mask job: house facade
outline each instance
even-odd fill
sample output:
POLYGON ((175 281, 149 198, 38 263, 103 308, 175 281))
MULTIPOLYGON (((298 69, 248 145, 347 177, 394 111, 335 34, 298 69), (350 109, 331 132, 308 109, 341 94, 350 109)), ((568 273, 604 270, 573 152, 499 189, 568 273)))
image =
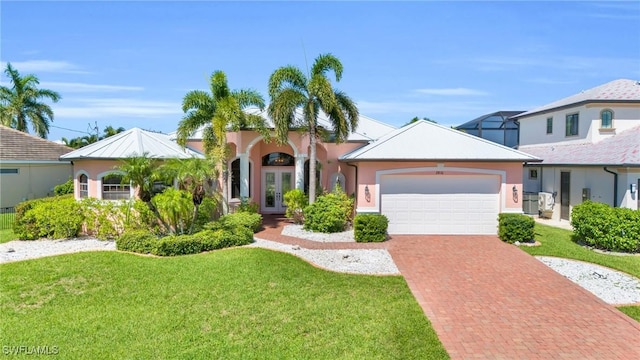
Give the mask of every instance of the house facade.
POLYGON ((54 195, 54 187, 67 181, 73 175, 71 162, 58 159, 62 155, 70 152, 74 149, 10 128, 0 125, 0 208, 13 207, 22 201, 54 195))
POLYGON ((640 186, 640 82, 633 80, 619 79, 559 100, 512 117, 520 123, 520 150, 542 159, 541 163, 528 163, 524 165, 523 183, 525 192, 545 192, 553 194, 554 202, 551 217, 556 220, 570 220, 571 209, 585 200, 600 202, 614 206, 639 209, 638 190, 640 186))
MULTIPOLYGON (((399 129, 365 116, 360 116, 357 129, 341 144, 321 140, 317 146, 317 169, 318 188, 328 191, 339 185, 347 194, 355 196, 357 213, 382 213, 390 218, 389 233, 402 234, 497 234, 497 213, 504 212, 523 212, 519 197, 522 193, 522 163, 538 161, 536 157, 445 127, 426 121, 420 121, 399 129)), ((250 130, 227 133, 230 155, 227 174, 222 174, 220 181, 227 181, 228 194, 223 194, 232 206, 246 197, 257 204, 263 214, 283 214, 286 209, 283 195, 289 190, 295 188, 307 190, 309 181, 309 138, 303 133, 292 130, 283 145, 250 130)), ((105 199, 114 197, 105 196, 105 188, 119 184, 106 184, 105 174, 113 173, 118 159, 145 152, 156 142, 161 142, 165 150, 160 157, 183 156, 203 156, 202 132, 196 132, 188 139, 186 151, 172 141, 176 134, 147 136, 145 131, 133 129, 63 156, 69 160, 73 160, 77 199, 86 196, 105 199), (148 143, 142 147, 130 145, 134 139, 148 137, 148 143)), ((318 120, 320 125, 330 131, 330 122, 322 114, 318 120)), ((128 197, 133 195, 132 188, 116 189, 128 197)))

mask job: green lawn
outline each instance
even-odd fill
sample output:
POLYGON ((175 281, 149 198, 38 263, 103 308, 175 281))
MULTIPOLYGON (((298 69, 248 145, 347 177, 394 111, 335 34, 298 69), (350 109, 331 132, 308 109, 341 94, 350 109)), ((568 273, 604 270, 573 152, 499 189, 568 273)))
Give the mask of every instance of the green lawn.
POLYGON ((0 265, 0 346, 57 346, 62 358, 94 359, 99 358, 255 358, 316 358, 333 359, 394 358, 444 359, 449 357, 401 276, 383 277, 340 274, 318 269, 291 255, 260 249, 243 248, 218 251, 206 254, 168 258, 154 258, 115 252, 82 253, 0 265))
POLYGON ((0 231, 0 243, 4 243, 9 241, 14 240, 17 238, 13 232, 12 229, 3 229, 1 230, 0 231))
POLYGON ((2 213, 4 214, 0 214, 0 243, 8 242, 9 241, 17 239, 12 230, 13 219, 16 215, 12 213, 10 214, 6 213, 2 213))
MULTIPOLYGON (((521 249, 532 255, 538 255, 553 256, 578 260, 594 263, 624 272, 634 276, 640 278, 640 256, 622 256, 601 254, 578 245, 571 240, 572 231, 570 231, 540 224, 535 224, 536 238, 543 245, 536 247, 521 247, 521 249)), ((619 309, 636 320, 640 321, 640 306, 628 306, 619 308, 619 309)))

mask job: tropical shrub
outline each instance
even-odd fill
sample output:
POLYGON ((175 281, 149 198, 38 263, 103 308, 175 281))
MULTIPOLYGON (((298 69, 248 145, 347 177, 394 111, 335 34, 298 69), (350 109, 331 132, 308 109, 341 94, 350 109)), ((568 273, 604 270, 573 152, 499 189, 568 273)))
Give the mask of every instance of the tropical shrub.
POLYGON ((633 210, 625 208, 614 208, 606 204, 595 202, 587 201, 573 207, 571 217, 571 224, 574 229, 574 240, 582 242, 599 249, 614 251, 631 252, 640 252, 640 210, 633 210))
POLYGON ((498 235, 501 240, 508 243, 523 242, 529 242, 534 240, 535 233, 534 229, 535 225, 535 221, 533 218, 523 214, 507 213, 501 213, 498 217, 499 224, 498 225, 498 235))
POLYGON ((218 204, 214 198, 210 197, 205 197, 199 207, 198 212, 194 226, 194 233, 202 230, 204 225, 212 221, 217 211, 218 204))
POLYGON ((308 199, 306 195, 303 190, 299 189, 293 189, 284 194, 284 201, 287 206, 285 216, 290 219, 296 224, 302 224, 304 221, 304 210, 308 205, 308 199))
POLYGON ((193 235, 171 235, 159 239, 156 245, 154 254, 160 256, 170 256, 194 254, 202 252, 203 246, 200 238, 193 235))
POLYGON ((145 230, 130 230, 124 232, 116 241, 116 248, 121 251, 126 251, 147 254, 154 254, 158 242, 158 238, 150 232, 145 230))
POLYGON ((114 239, 124 232, 126 221, 128 206, 120 202, 104 201, 92 198, 86 198, 81 201, 82 210, 85 216, 84 231, 85 234, 94 236, 99 239, 105 240, 110 239, 114 239))
POLYGON ((168 188, 163 192, 154 196, 151 200, 158 211, 164 223, 168 225, 172 231, 178 234, 187 233, 190 229, 194 207, 192 199, 192 195, 190 192, 173 188, 168 188))
POLYGON ((381 242, 386 240, 387 238, 388 218, 381 214, 357 214, 354 219, 354 237, 357 242, 381 242))
POLYGON ((236 212, 257 213, 258 213, 258 209, 259 205, 255 202, 251 202, 248 198, 244 197, 243 196, 240 203, 236 209, 236 212))
POLYGON ((349 198, 345 193, 340 190, 319 197, 316 202, 308 206, 304 210, 305 220, 304 229, 317 232, 330 233, 344 231, 351 218, 353 207, 353 199, 349 198))
POLYGON ((14 232, 19 239, 30 240, 41 238, 51 238, 56 239, 76 237, 80 232, 84 219, 83 211, 80 204, 70 195, 59 196, 61 197, 39 199, 18 206, 14 228, 14 232))
POLYGON ((74 190, 74 183, 72 178, 68 178, 70 179, 64 183, 55 186, 54 188, 54 192, 56 196, 60 196, 68 194, 73 194, 74 190))
POLYGON ((218 220, 205 225, 205 229, 215 230, 219 229, 232 230, 242 227, 248 228, 254 233, 260 230, 262 223, 262 215, 257 213, 239 212, 234 213, 221 216, 218 220))

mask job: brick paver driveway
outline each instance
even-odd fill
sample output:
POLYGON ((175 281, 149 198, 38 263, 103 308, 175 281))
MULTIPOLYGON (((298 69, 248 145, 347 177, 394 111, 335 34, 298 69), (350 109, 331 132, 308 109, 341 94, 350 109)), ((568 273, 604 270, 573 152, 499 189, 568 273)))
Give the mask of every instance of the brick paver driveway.
POLYGON ((388 249, 451 357, 457 359, 640 359, 640 324, 557 273, 531 256, 513 246, 504 243, 494 236, 395 236, 388 244, 388 249))

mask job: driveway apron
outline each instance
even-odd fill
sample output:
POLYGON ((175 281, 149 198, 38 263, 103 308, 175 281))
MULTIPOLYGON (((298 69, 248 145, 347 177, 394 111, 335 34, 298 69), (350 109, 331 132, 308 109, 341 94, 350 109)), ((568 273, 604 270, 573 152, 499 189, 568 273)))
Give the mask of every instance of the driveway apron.
POLYGON ((514 246, 501 242, 496 236, 393 236, 388 249, 414 295, 430 320, 441 341, 453 359, 640 359, 640 324, 514 246))

